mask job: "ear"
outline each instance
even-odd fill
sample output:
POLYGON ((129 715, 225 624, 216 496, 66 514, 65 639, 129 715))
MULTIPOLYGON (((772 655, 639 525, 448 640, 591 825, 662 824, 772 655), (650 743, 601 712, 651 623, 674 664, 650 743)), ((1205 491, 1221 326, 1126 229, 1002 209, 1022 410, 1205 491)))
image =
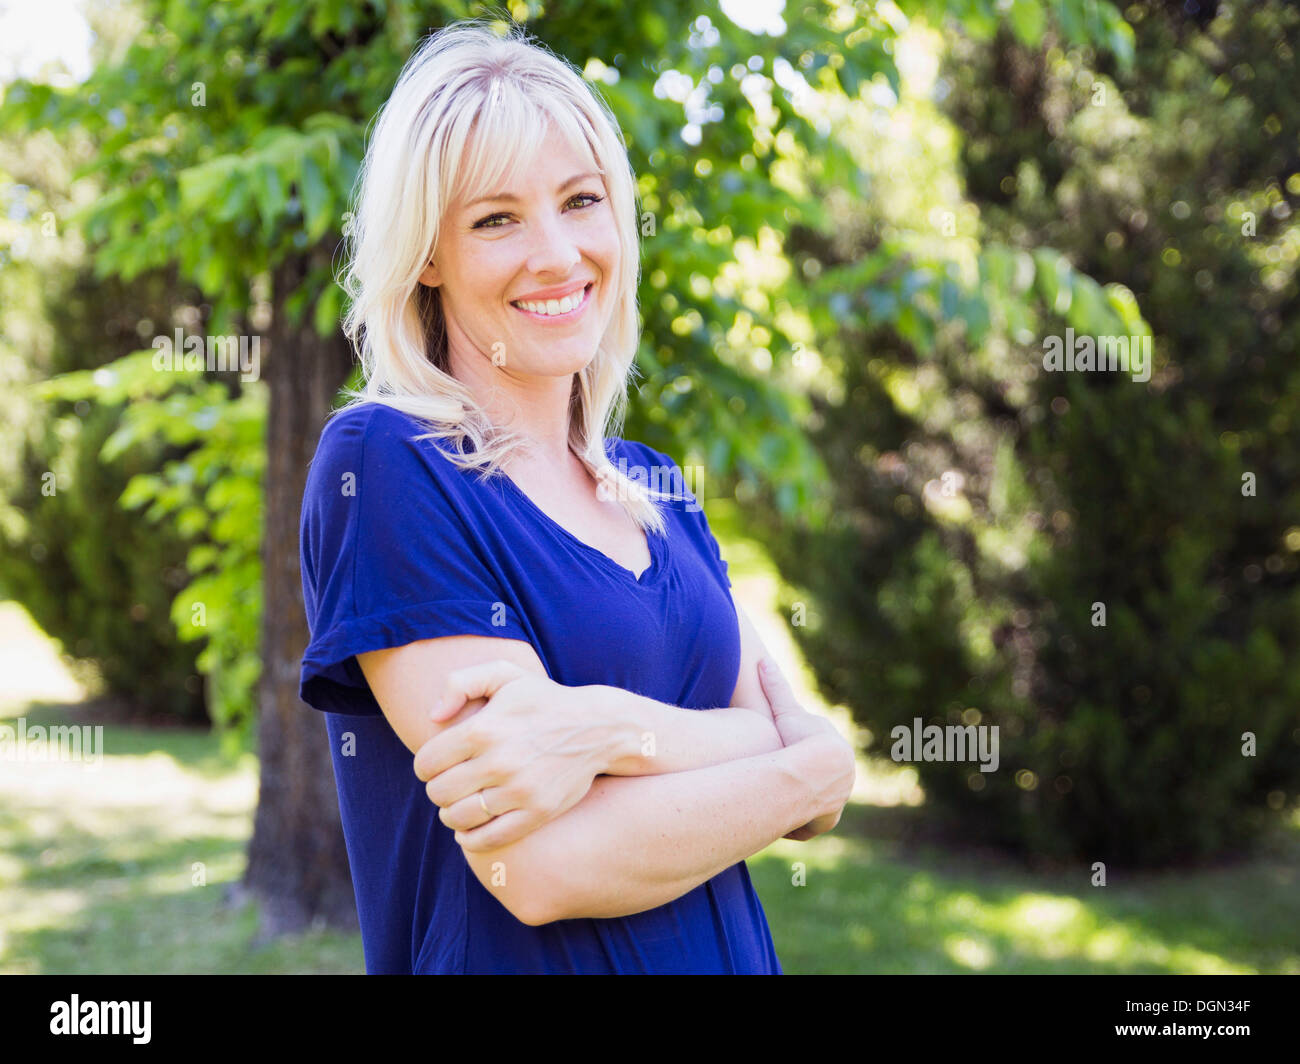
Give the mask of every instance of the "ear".
POLYGON ((429 263, 421 273, 418 279, 420 283, 430 287, 437 287, 442 284, 440 272, 431 259, 429 263))

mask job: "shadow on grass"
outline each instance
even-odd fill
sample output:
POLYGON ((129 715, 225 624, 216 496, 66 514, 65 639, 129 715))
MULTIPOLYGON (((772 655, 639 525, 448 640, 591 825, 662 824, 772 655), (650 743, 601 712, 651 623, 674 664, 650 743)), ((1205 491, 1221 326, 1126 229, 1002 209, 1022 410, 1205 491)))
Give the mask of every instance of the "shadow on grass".
POLYGON ((46 703, 22 707, 27 725, 103 724, 100 767, 81 776, 76 766, 62 765, 49 779, 26 764, 0 795, 0 972, 60 974, 363 972, 360 935, 319 929, 257 947, 258 919, 254 903, 230 900, 244 872, 256 789, 246 754, 234 761, 220 753, 219 740, 206 729, 123 724, 90 706, 46 703), (163 769, 153 761, 160 756, 170 763, 163 769))
MULTIPOLYGON (((1093 888, 1087 866, 1041 872, 934 834, 923 808, 850 805, 835 832, 806 844, 782 840, 748 861, 785 970, 793 974, 834 972, 1149 973, 1220 971, 1300 973, 1300 849, 1293 831, 1257 859, 1188 871, 1138 875, 1112 865, 1107 888, 1093 888), (804 885, 794 886, 795 862, 802 862, 804 885)), ((0 807, 0 971, 47 973, 146 973, 363 972, 360 935, 319 929, 256 948, 257 914, 252 903, 227 903, 228 888, 242 878, 254 797, 239 797, 239 774, 248 770, 221 756, 216 738, 203 729, 157 729, 104 722, 105 776, 61 780, 65 793, 10 786, 0 807), (194 776, 180 785, 169 770, 158 773, 167 805, 142 800, 144 767, 127 759, 158 753, 194 776), (236 798, 212 802, 212 786, 232 783, 236 798), (195 884, 196 863, 202 866, 207 885, 195 884)), ((94 711, 46 703, 26 709, 28 724, 100 723, 94 711)))
POLYGON ((244 872, 246 840, 241 831, 230 837, 211 835, 185 839, 165 838, 136 827, 107 838, 61 825, 55 841, 23 834, 12 815, 0 815, 0 837, 10 844, 5 849, 25 867, 16 889, 37 911, 31 921, 21 920, 6 933, 4 970, 43 974, 262 973, 303 971, 349 973, 363 972, 359 935, 321 930, 290 936, 256 949, 257 913, 252 902, 231 903, 232 887, 244 872))
MULTIPOLYGON (((210 779, 225 776, 235 762, 220 750, 218 741, 209 727, 175 723, 169 719, 161 724, 156 721, 144 722, 120 714, 115 703, 108 701, 65 704, 39 701, 28 704, 22 712, 28 730, 37 725, 47 729, 53 726, 104 726, 102 756, 138 756, 161 753, 188 770, 210 779)), ((16 729, 16 716, 0 722, 16 729)))
POLYGON ((924 809, 849 806, 835 832, 807 845, 783 840, 749 861, 786 972, 1150 974, 1209 971, 1300 972, 1300 906, 1294 845, 1285 846, 1285 859, 1266 859, 1192 872, 1133 875, 1111 866, 1108 887, 1092 887, 1090 866, 1036 873, 993 852, 955 845, 937 845, 924 826, 924 809), (804 862, 804 885, 797 886, 797 862, 804 862))

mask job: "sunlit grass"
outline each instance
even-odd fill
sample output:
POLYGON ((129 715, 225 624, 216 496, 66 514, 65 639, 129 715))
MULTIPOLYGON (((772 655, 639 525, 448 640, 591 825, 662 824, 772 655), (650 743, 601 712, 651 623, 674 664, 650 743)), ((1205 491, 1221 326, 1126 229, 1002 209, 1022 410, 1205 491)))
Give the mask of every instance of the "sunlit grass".
MULTIPOLYGON (((780 840, 748 862, 785 970, 790 973, 876 972, 1031 973, 1300 972, 1300 823, 1269 857, 1233 867, 1137 877, 1111 867, 1109 887, 1092 888, 1087 867, 1037 875, 990 854, 918 842, 922 797, 911 770, 862 758, 858 793, 835 832, 806 844, 780 840)), ((0 762, 0 973, 362 972, 360 936, 321 930, 258 946, 256 913, 249 904, 227 904, 227 892, 242 876, 258 790, 255 758, 225 759, 212 735, 185 729, 154 730, 111 724, 104 727, 102 761, 95 770, 70 762, 0 762)), ((808 704, 851 732, 846 712, 817 701, 781 621, 771 614, 772 573, 723 541, 740 597, 808 704)), ((38 724, 93 722, 84 709, 10 699, 4 713, 38 724)), ((0 625, 20 644, 11 661, 31 660, 55 678, 41 636, 0 608, 0 625)), ((41 684, 19 677, 28 692, 41 684)))
POLYGON ((85 686, 73 678, 60 656, 57 644, 45 637, 22 606, 12 601, 0 601, 0 693, 0 719, 17 714, 31 699, 45 699, 64 702, 77 702, 87 694, 85 686))
MULTIPOLYGON (((318 932, 255 948, 256 913, 250 905, 228 906, 225 891, 242 877, 257 792, 257 769, 253 757, 222 762, 214 738, 194 731, 157 731, 110 725, 103 729, 103 760, 96 770, 71 762, 7 762, 0 781, 0 973, 166 973, 295 971, 362 972, 358 936, 318 932), (138 750, 147 743, 160 748, 148 753, 118 752, 138 750)), ((65 712, 36 705, 25 714, 30 725, 66 719, 65 712)))
POLYGON ((996 973, 1300 973, 1300 899, 1294 838, 1284 845, 1284 854, 1227 868, 1130 876, 1112 867, 1112 886, 1091 887, 1088 866, 1043 875, 987 855, 898 840, 910 831, 908 810, 884 810, 854 803, 833 836, 805 844, 782 840, 749 861, 784 967, 791 972, 996 973), (795 861, 804 861, 806 886, 793 885, 795 861))

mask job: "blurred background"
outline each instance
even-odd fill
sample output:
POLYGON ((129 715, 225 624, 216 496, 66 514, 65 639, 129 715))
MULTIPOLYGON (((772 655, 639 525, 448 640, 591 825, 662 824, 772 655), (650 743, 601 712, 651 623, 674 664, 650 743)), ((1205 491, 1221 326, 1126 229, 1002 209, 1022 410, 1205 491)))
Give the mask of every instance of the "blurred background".
POLYGON ((835 832, 806 844, 780 840, 749 862, 787 972, 1300 972, 1300 368, 1300 110, 1296 98, 1300 11, 1287 2, 944 0, 828 3, 526 0, 499 6, 402 0, 246 0, 184 5, 161 0, 0 2, 0 791, 0 973, 363 971, 323 720, 296 700, 305 644, 296 536, 303 481, 324 416, 353 370, 334 276, 366 128, 423 33, 463 16, 513 17, 583 72, 621 122, 642 196, 641 371, 623 433, 706 471, 700 491, 743 601, 810 707, 829 716, 860 751, 859 789, 835 832), (933 725, 999 737, 998 768, 903 749, 895 737, 933 725), (1047 357, 1118 342, 1151 355, 1143 373, 1047 357), (241 369, 180 357, 187 337, 245 354, 241 369))

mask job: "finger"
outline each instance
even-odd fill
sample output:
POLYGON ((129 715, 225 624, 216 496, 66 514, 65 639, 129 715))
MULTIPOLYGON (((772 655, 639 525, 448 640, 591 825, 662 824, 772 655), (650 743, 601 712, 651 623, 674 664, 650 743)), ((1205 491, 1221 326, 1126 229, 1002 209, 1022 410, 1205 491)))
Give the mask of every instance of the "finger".
POLYGON ((536 813, 524 810, 513 810, 495 817, 485 825, 468 831, 456 831, 455 840, 465 851, 478 852, 489 851, 514 842, 526 836, 538 826, 536 813))
MULTIPOLYGON (((433 803, 441 807, 447 807, 488 788, 502 785, 506 780, 497 773, 490 770, 484 758, 476 757, 462 762, 439 774, 435 774, 426 784, 426 794, 433 803)), ((494 808, 489 801, 489 808, 494 808)))
POLYGON ((507 802, 504 794, 498 788, 489 788, 483 795, 492 814, 485 813, 476 793, 460 800, 439 810, 439 818, 443 824, 455 831, 462 832, 472 831, 490 823, 499 816, 512 811, 507 809, 498 815, 495 811, 498 805, 503 805, 507 802))
POLYGON ((415 754, 413 765, 416 776, 426 783, 455 766, 472 758, 480 752, 465 721, 445 729, 425 742, 415 754))
POLYGON ((765 657, 760 660, 758 670, 761 684, 774 713, 795 712, 803 710, 787 680, 775 662, 765 657))
POLYGON ((478 698, 465 701, 460 709, 449 716, 443 715, 442 720, 433 722, 440 731, 444 731, 468 719, 480 709, 487 705, 487 699, 478 698))
MULTIPOLYGON (((440 726, 435 723, 436 732, 417 752, 414 763, 416 776, 426 782, 456 765, 484 753, 493 740, 482 734, 479 727, 471 728, 469 723, 478 711, 489 704, 485 699, 475 698, 466 702, 463 708, 448 722, 440 726)), ((512 689, 504 688, 490 703, 498 707, 509 704, 512 689)))
POLYGON ((430 715, 435 722, 447 720, 460 710, 467 700, 478 698, 489 699, 503 686, 524 673, 520 667, 504 658, 452 671, 447 676, 439 699, 435 704, 430 715))

